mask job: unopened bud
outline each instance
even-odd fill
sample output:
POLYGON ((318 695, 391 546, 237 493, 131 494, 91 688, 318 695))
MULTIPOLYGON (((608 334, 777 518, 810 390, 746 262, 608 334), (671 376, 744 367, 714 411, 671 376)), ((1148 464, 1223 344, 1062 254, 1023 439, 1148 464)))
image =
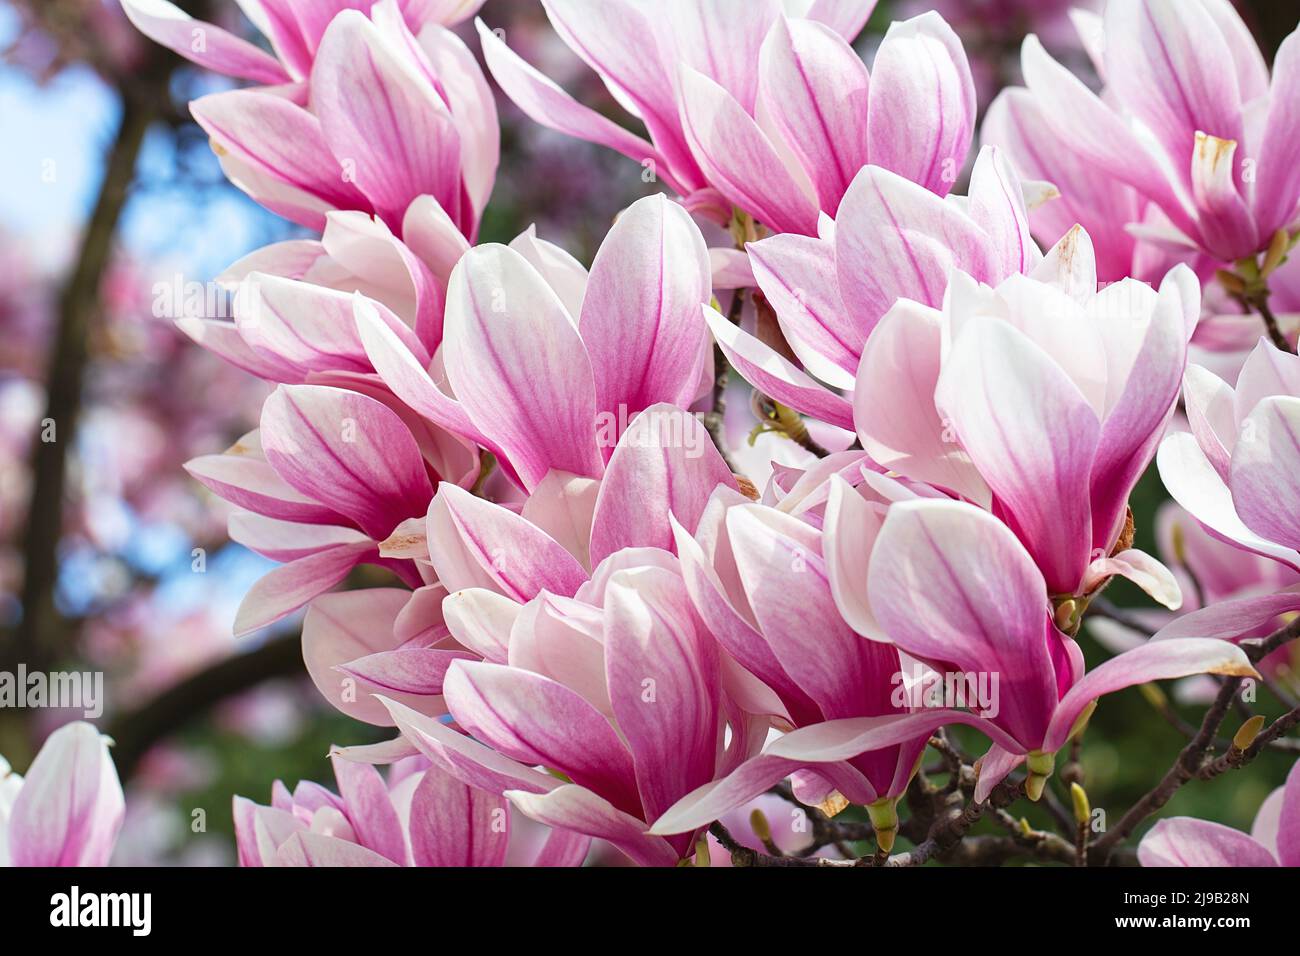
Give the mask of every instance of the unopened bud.
POLYGON ((896 798, 883 798, 870 804, 866 808, 875 834, 878 849, 885 854, 892 851, 899 826, 896 798))
POLYGON ((1255 715, 1242 724, 1234 736, 1232 746, 1235 750, 1243 751, 1249 748, 1255 741, 1265 721, 1264 715, 1255 715))
POLYGON ((1089 721, 1097 706, 1097 701, 1094 699, 1087 704, 1080 713, 1071 729, 1067 739, 1072 739, 1079 736, 1085 731, 1089 721))
POLYGON ((770 825, 766 817, 760 809, 756 808, 751 813, 749 819, 751 828, 755 836, 764 844, 771 842, 772 838, 772 834, 770 825))
POLYGON ((1032 828, 1027 818, 1022 816, 1019 821, 1019 828, 1021 833, 1025 836, 1029 836, 1033 833, 1032 828))
POLYGON ((1026 760, 1027 776, 1025 782, 1025 792, 1030 800, 1036 802, 1041 798, 1047 779, 1054 773, 1055 761, 1055 754, 1038 751, 1031 751, 1027 756, 1026 760))
POLYGON ((1089 799, 1084 788, 1077 783, 1071 783, 1070 790, 1075 820, 1080 824, 1085 824, 1089 822, 1091 814, 1089 799))

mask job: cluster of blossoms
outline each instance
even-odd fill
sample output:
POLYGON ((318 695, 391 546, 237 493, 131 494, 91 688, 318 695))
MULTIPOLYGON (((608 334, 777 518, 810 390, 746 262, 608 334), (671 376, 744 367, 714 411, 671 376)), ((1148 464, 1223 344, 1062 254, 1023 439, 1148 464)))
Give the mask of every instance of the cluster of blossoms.
MULTIPOLYGON (((696 853, 707 831, 776 787, 830 816, 849 804, 866 807, 879 855, 888 857, 926 744, 945 726, 969 725, 988 738, 970 800, 981 806, 998 790, 1040 798, 1057 759, 1106 693, 1152 681, 1218 674, 1226 688, 1258 675, 1245 645, 1300 608, 1300 590, 1274 576, 1274 590, 1210 602, 1089 670, 1076 638, 1085 614, 1113 577, 1126 577, 1172 611, 1184 601, 1180 575, 1135 546, 1129 495, 1153 459, 1175 498, 1213 538, 1300 572, 1300 365, 1267 299, 1299 224, 1300 40, 1289 38, 1270 73, 1228 0, 1117 0, 1075 19, 1107 87, 1100 97, 1027 39, 1023 89, 1005 90, 991 108, 975 153, 976 87, 959 37, 933 11, 891 26, 868 69, 851 46, 874 0, 681 0, 658 11, 636 0, 543 0, 553 27, 647 131, 644 139, 574 100, 479 22, 483 58, 503 92, 537 122, 627 154, 677 195, 648 195, 620 213, 588 268, 530 228, 506 245, 476 242, 500 147, 492 92, 472 53, 450 29, 479 6, 463 0, 243 4, 275 53, 187 17, 165 0, 122 0, 141 31, 204 66, 260 85, 206 96, 192 105, 232 181, 262 204, 321 235, 262 248, 227 270, 234 320, 182 320, 198 343, 275 385, 257 428, 225 452, 189 462, 191 475, 237 507, 230 536, 281 564, 248 593, 236 629, 252 633, 305 606, 303 658, 321 694, 349 716, 400 731, 392 742, 336 752, 337 795, 314 784, 275 788, 269 808, 236 798, 240 862, 246 865, 581 864, 596 839, 641 865, 672 865, 696 853), (753 386, 766 423, 815 453, 766 477, 737 474, 720 420, 729 369, 753 386), (1211 282, 1262 332, 1271 326, 1232 386, 1188 359, 1211 282), (335 590, 363 562, 391 571, 393 587, 335 590), (936 682, 993 692, 934 702, 914 689, 936 682), (970 164, 966 195, 950 193, 970 164)), ((1252 839, 1209 823, 1164 821, 1143 842, 1143 862, 1296 861, 1297 770, 1252 839)))

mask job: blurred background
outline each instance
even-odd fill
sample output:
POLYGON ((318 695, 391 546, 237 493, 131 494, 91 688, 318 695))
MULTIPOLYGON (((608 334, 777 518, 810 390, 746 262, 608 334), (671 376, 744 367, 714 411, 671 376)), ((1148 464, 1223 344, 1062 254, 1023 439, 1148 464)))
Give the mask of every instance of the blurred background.
MULTIPOLYGON (((254 425, 268 386, 202 350, 175 329, 175 287, 204 282, 256 247, 302 233, 230 187, 184 104, 229 84, 137 36, 113 0, 0 0, 0 670, 81 670, 105 674, 105 710, 95 723, 117 741, 114 755, 127 792, 128 815, 115 864, 232 864, 231 794, 266 802, 273 779, 328 779, 327 748, 389 736, 332 711, 304 678, 295 619, 238 643, 230 634, 235 608, 269 562, 226 540, 227 506, 190 479, 180 466, 189 458, 222 450, 254 425)), ((530 224, 587 263, 617 211, 655 186, 641 182, 640 167, 614 153, 540 129, 501 97, 502 163, 480 240, 507 241, 530 224)), ((889 22, 936 6, 962 37, 975 72, 982 106, 1017 75, 1019 41, 1030 31, 1081 74, 1089 69, 1060 1, 1050 0, 885 1, 857 44, 868 60, 889 22)), ((1118 810, 1150 786, 1154 769, 1168 765, 1185 739, 1130 690, 1101 708, 1088 734, 1084 764, 1094 801, 1118 810)), ((619 116, 606 90, 552 33, 537 0, 489 0, 480 14, 490 27, 505 29, 509 45, 583 102, 619 116)), ((1292 757, 1268 753, 1252 771, 1184 788, 1168 808, 1247 828, 1263 796, 1281 781, 1292 757)), ((21 772, 51 729, 81 713, 0 707, 0 752, 21 772)), ((1269 58, 1296 20, 1295 4, 1258 0, 1241 8, 1269 58)), ((1154 516, 1164 494, 1152 470, 1134 501, 1140 546, 1155 551, 1154 516)), ((197 17, 255 37, 231 0, 179 3, 197 17)), ((1108 653, 1089 639, 1084 645, 1091 664, 1108 653)), ((468 23, 459 31, 473 50, 479 47, 468 23)), ((1138 600, 1115 588, 1116 601, 1138 600)))

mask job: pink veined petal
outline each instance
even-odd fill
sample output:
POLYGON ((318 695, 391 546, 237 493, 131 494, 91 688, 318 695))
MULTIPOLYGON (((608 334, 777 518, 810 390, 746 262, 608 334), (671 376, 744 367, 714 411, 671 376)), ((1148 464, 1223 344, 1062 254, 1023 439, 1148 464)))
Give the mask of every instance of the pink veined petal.
POLYGON ((754 278, 774 311, 786 339, 804 367, 820 379, 837 388, 851 388, 863 347, 875 323, 868 317, 847 310, 840 298, 833 242, 794 234, 782 234, 745 245, 754 278))
POLYGON ((876 323, 902 297, 933 307, 941 306, 951 270, 958 269, 984 281, 997 273, 996 248, 986 233, 954 203, 945 201, 924 188, 884 168, 873 165, 860 170, 842 201, 835 231, 836 264, 844 305, 859 316, 858 322, 876 323))
MULTIPOLYGON (((461 137, 443 101, 402 50, 383 36, 378 27, 358 11, 344 11, 332 20, 321 41, 311 72, 311 100, 313 112, 321 118, 322 134, 330 150, 380 216, 394 229, 399 228, 410 202, 420 195, 431 194, 446 210, 458 210, 461 187, 460 167, 461 137)), ((465 232, 464 218, 453 215, 465 232)))
POLYGON ((1237 163, 1235 158, 1238 145, 1236 141, 1208 135, 1198 130, 1195 135, 1190 174, 1192 197, 1197 210, 1200 237, 1205 248, 1217 257, 1229 259, 1244 253, 1249 254, 1268 241, 1260 237, 1253 215, 1246 201, 1238 191, 1234 178, 1237 163))
POLYGON ((1248 835, 1219 823, 1188 817, 1174 817, 1158 821, 1143 838, 1138 847, 1139 862, 1145 867, 1268 867, 1278 865, 1269 851, 1248 835))
POLYGON ((1107 557, 1096 559, 1089 565, 1081 589, 1083 593, 1090 593, 1111 575, 1124 577, 1136 584, 1155 600, 1174 611, 1181 607, 1183 598, 1178 581, 1167 567, 1155 558, 1137 549, 1130 548, 1107 557))
POLYGON ((941 365, 942 316, 935 309, 902 299, 885 316, 864 347, 853 398, 854 425, 863 447, 880 466, 951 491, 986 507, 990 502, 990 491, 968 455, 954 439, 950 426, 935 407, 935 390, 939 380, 941 365))
POLYGON ((591 567, 590 548, 593 518, 601 481, 551 470, 523 504, 521 516, 562 544, 578 561, 583 567, 591 567))
MULTIPOLYGON (((254 172, 294 188, 331 208, 369 208, 366 198, 347 178, 326 145, 319 118, 283 96, 254 88, 210 94, 190 103, 191 114, 220 150, 242 163, 254 172)), ((253 191, 254 198, 262 202, 262 197, 253 191)))
POLYGON ((710 183, 732 202, 748 212, 774 231, 815 235, 818 210, 808 191, 805 174, 800 170, 796 173, 786 166, 771 140, 733 96, 706 75, 683 65, 680 73, 682 125, 693 155, 710 183))
POLYGON ((1276 396, 1261 401, 1242 423, 1241 435, 1233 451, 1229 481, 1236 512, 1248 528, 1265 539, 1292 549, 1300 549, 1300 482, 1295 478, 1300 472, 1300 397, 1276 396))
POLYGON ((1300 143, 1300 33, 1293 31, 1282 43, 1274 60, 1272 84, 1259 157, 1254 206, 1262 241, 1267 243, 1276 230, 1291 225, 1296 218, 1297 202, 1300 198, 1300 172, 1294 159, 1297 147, 1300 143))
POLYGON ((980 758, 977 781, 974 797, 975 802, 982 802, 987 799, 992 790, 1025 760, 1025 754, 1009 751, 993 743, 987 752, 980 758))
POLYGON ((477 221, 490 196, 499 164, 500 130, 494 95, 474 55, 456 33, 435 24, 430 24, 419 30, 418 43, 431 65, 451 109, 452 119, 459 133, 460 148, 460 170, 471 206, 474 225, 470 234, 477 235, 477 221))
MULTIPOLYGON (((1238 422, 1245 419, 1263 399, 1274 396, 1300 396, 1300 357, 1280 350, 1262 335, 1242 367, 1238 377, 1236 390, 1233 396, 1233 409, 1238 422)), ((1235 439, 1237 429, 1232 427, 1229 437, 1235 439)))
POLYGON ((822 715, 816 705, 793 681, 783 668, 752 620, 746 618, 731 602, 715 569, 709 565, 701 545, 673 519, 672 523, 684 581, 693 603, 709 630, 732 657, 745 669, 767 685, 778 695, 781 703, 799 723, 818 720, 822 715))
POLYGON ((651 23, 660 30, 661 54, 670 65, 680 63, 701 73, 730 94, 747 113, 753 113, 759 79, 755 69, 763 41, 780 12, 780 0, 716 0, 707 4, 671 4, 651 23))
POLYGON ((980 150, 971 175, 968 210, 970 216, 989 236, 992 247, 997 250, 996 261, 999 267, 990 280, 995 284, 1010 275, 1030 272, 1042 257, 1031 235, 1022 185, 1003 151, 994 146, 985 146, 980 150))
POLYGON ((387 785, 374 767, 340 758, 336 755, 332 759, 333 770, 339 786, 339 794, 345 806, 345 812, 360 844, 399 865, 405 862, 407 853, 405 839, 397 812, 389 795, 387 785))
POLYGON ((454 660, 479 660, 479 655, 463 651, 447 650, 429 647, 403 647, 374 653, 337 665, 337 669, 340 673, 365 681, 388 694, 410 694, 424 696, 436 696, 441 694, 446 671, 454 660))
MULTIPOLYGON (((877 4, 877 0, 804 0, 804 11, 798 15, 826 24, 851 43, 855 40, 869 19, 877 4)), ((797 13, 798 5, 794 6, 797 13)))
POLYGON ((471 245, 435 197, 426 194, 416 197, 407 208, 401 226, 402 243, 427 266, 440 288, 444 291, 451 272, 459 258, 471 245))
POLYGON ((1189 638, 1210 638, 1234 640, 1251 633, 1282 616, 1300 610, 1300 592, 1289 590, 1278 593, 1221 601, 1182 616, 1161 628, 1152 639, 1189 638))
POLYGON ((469 251, 451 274, 445 320, 444 358, 452 388, 477 428, 494 438, 530 492, 552 468, 590 477, 600 477, 604 467, 595 441, 596 393, 590 358, 562 303, 540 275, 519 253, 504 246, 489 243, 469 251))
POLYGON ((182 465, 189 474, 218 496, 239 506, 270 517, 290 521, 336 524, 344 520, 337 512, 300 493, 282 479, 263 458, 226 453, 194 458, 182 465))
MULTIPOLYGON (((1180 230, 1194 232, 1190 217, 1161 170, 1123 119, 1063 66, 1048 55, 1037 37, 1031 34, 1022 45, 1021 64, 1027 87, 1040 109, 1040 116, 1064 143, 1068 143, 1080 160, 1103 169, 1139 190, 1158 204, 1180 230)), ((1191 141, 1181 156, 1191 157, 1191 141)))
POLYGON ((1058 365, 1023 334, 999 319, 977 318, 971 321, 953 344, 936 387, 936 406, 950 418, 955 434, 998 499, 998 506, 1042 569, 1051 593, 1074 593, 1088 561, 1092 533, 1089 503, 1089 477, 1101 429, 1095 411, 1058 365))
POLYGON ((634 761, 638 789, 645 811, 652 819, 685 794, 713 778, 719 727, 719 667, 716 646, 700 625, 680 576, 659 567, 619 571, 609 580, 604 611, 605 673, 611 705, 634 761))
POLYGON ((867 596, 867 578, 871 554, 884 519, 883 511, 872 508, 854 488, 838 475, 831 478, 823 528, 823 548, 829 585, 835 604, 846 622, 860 635, 875 640, 884 640, 883 631, 872 613, 867 596))
MULTIPOLYGON (((253 272, 242 282, 236 295, 233 310, 237 327, 250 347, 301 369, 308 375, 313 372, 369 372, 371 367, 353 318, 354 295, 310 283, 253 272)), ((412 330, 386 307, 376 301, 373 305, 381 320, 406 347, 427 364, 428 354, 412 330)))
POLYGON ((443 482, 429 509, 429 557, 442 583, 451 591, 487 583, 511 598, 523 603, 544 590, 571 597, 588 578, 586 571, 563 546, 511 510, 478 497, 453 484, 443 482))
POLYGON ((107 866, 124 816, 124 796, 105 738, 90 724, 79 721, 59 727, 44 743, 29 770, 8 814, 8 855, 12 866, 33 867, 107 866))
POLYGON ((262 411, 261 436, 267 460, 282 478, 299 491, 349 516, 375 540, 383 540, 403 519, 425 512, 433 491, 418 446, 399 417, 380 402, 351 391, 327 386, 281 386, 267 399, 262 411))
MULTIPOLYGON (((834 606, 818 533, 800 520, 759 505, 742 505, 729 509, 726 521, 741 579, 763 637, 794 682, 815 701, 827 719, 872 714, 871 700, 883 680, 887 687, 888 677, 877 672, 873 651, 882 646, 864 641, 845 623, 834 606)), ((882 649, 895 657, 892 670, 897 671, 896 655, 891 647, 882 649)))
POLYGON ((560 828, 554 828, 536 856, 529 865, 535 868, 581 867, 589 854, 592 840, 589 835, 560 828))
POLYGON ((411 596, 410 592, 397 588, 369 588, 321 595, 311 602, 303 622, 302 652, 307 671, 321 696, 349 717, 379 726, 393 726, 388 710, 372 694, 383 693, 407 704, 427 707, 429 701, 387 691, 339 672, 336 666, 373 654, 394 649, 399 643, 394 634, 394 623, 411 596))
POLYGON ((289 81, 291 77, 275 58, 251 43, 211 24, 194 19, 173 4, 164 0, 123 0, 123 10, 134 26, 156 42, 205 68, 230 76, 270 85, 289 81))
POLYGON ((574 831, 604 840, 616 847, 639 866, 674 866, 679 857, 666 839, 645 834, 645 822, 640 819, 622 811, 599 795, 576 784, 564 784, 545 794, 515 790, 507 791, 505 796, 526 816, 552 827, 574 831))
MULTIPOLYGON (((451 728, 442 722, 380 695, 377 699, 388 709, 392 719, 407 741, 434 765, 446 771, 468 785, 499 794, 508 789, 525 789, 535 792, 545 792, 559 785, 557 778, 520 763, 451 728)), ((389 762, 397 756, 407 756, 408 750, 392 741, 381 745, 382 751, 378 756, 389 762)), ((352 758, 357 748, 348 748, 342 755, 352 758)), ((355 754, 355 759, 365 759, 368 753, 355 754)))
POLYGON ((693 414, 668 405, 656 405, 638 415, 618 442, 598 492, 592 520, 590 556, 595 565, 619 549, 631 547, 655 547, 671 551, 674 543, 669 520, 670 515, 689 529, 695 529, 709 499, 720 485, 736 489, 736 480, 715 447, 705 428, 693 414))
POLYGON ((519 603, 494 591, 481 588, 469 588, 452 592, 443 600, 442 611, 451 635, 461 644, 477 653, 486 660, 498 663, 506 663, 511 629, 521 610, 519 603))
POLYGON ((1213 535, 1245 550, 1265 555, 1300 571, 1300 554, 1294 549, 1262 537, 1246 526, 1236 512, 1232 493, 1190 433, 1177 433, 1166 436, 1157 452, 1157 464, 1162 481, 1172 497, 1189 512, 1213 535))
MULTIPOLYGON (((1187 343, 1190 333, 1184 322, 1184 310, 1199 311, 1200 289, 1194 274, 1185 266, 1179 266, 1166 275, 1142 336, 1135 342, 1125 340, 1141 323, 1128 314, 1109 314, 1107 308, 1096 313, 1108 353, 1108 374, 1123 381, 1122 390, 1111 401, 1103 426, 1092 471, 1093 546, 1109 553, 1122 524, 1130 493, 1157 450, 1160 437, 1177 401, 1187 359, 1187 343)), ((1108 390, 1114 396, 1113 380, 1108 390)))
POLYGON ((830 28, 809 20, 791 20, 778 16, 763 44, 758 63, 757 116, 790 146, 812 179, 821 209, 833 216, 856 171, 867 163, 869 74, 853 48, 830 28))
POLYGON ((234 636, 244 636, 276 622, 332 588, 346 577, 356 565, 374 553, 372 543, 336 546, 295 560, 274 569, 258 580, 246 594, 237 612, 234 624, 234 636))
POLYGON ((684 209, 660 194, 639 200, 621 214, 596 253, 582 305, 579 329, 592 365, 599 411, 617 418, 628 417, 658 402, 689 406, 696 397, 706 350, 707 332, 699 318, 700 309, 711 300, 711 271, 703 235, 684 209))
POLYGON ((852 407, 848 400, 824 387, 755 337, 743 331, 711 307, 705 307, 704 314, 714 338, 733 366, 752 385, 770 397, 798 411, 844 429, 852 429, 852 407))
POLYGON ((501 866, 504 862, 510 838, 509 813, 505 799, 499 795, 469 786, 436 766, 425 771, 412 796, 409 833, 413 860, 416 866, 501 866))
POLYGON ((994 722, 1015 736, 1022 746, 1007 748, 1020 752, 1041 742, 1059 698, 1049 646, 1048 600, 1041 573, 1009 529, 990 514, 966 503, 933 499, 921 499, 892 504, 877 538, 868 574, 868 596, 877 620, 892 642, 907 653, 939 665, 951 663, 964 673, 998 673, 1000 706, 994 722))
POLYGON ((681 185, 674 177, 674 167, 663 159, 654 145, 576 101, 551 80, 523 60, 480 20, 476 24, 486 64, 503 91, 527 115, 536 122, 565 134, 612 149, 640 163, 650 163, 656 174, 673 190, 682 191, 681 185))
POLYGON ((325 836, 307 831, 301 831, 293 834, 280 846, 275 855, 276 865, 290 867, 378 867, 399 865, 386 857, 362 846, 337 838, 325 836))
POLYGON ((1233 408, 1234 391, 1229 385, 1212 372, 1198 365, 1189 364, 1184 374, 1183 387, 1184 406, 1191 432, 1201 450, 1224 482, 1228 481, 1232 448, 1236 443, 1238 423, 1233 408))
POLYGON ((872 164, 890 170, 942 197, 949 193, 965 161, 974 130, 976 107, 974 82, 960 39, 937 12, 928 12, 920 16, 891 24, 872 64, 868 141, 872 164))
POLYGON ((448 705, 457 722, 474 735, 505 755, 521 762, 559 771, 575 783, 590 788, 627 812, 637 812, 640 806, 632 756, 607 719, 575 691, 547 677, 511 666, 463 661, 453 665, 444 684, 448 705))
MULTIPOLYGON (((670 186, 683 195, 704 185, 703 178, 686 145, 678 117, 672 71, 678 58, 671 54, 664 36, 656 34, 655 26, 662 16, 651 17, 651 11, 635 0, 611 0, 594 6, 581 0, 543 0, 549 21, 566 44, 597 72, 613 96, 627 111, 642 119, 671 177, 670 186)), ((633 157, 643 161, 655 153, 642 153, 633 157)))
POLYGON ((199 345, 233 365, 257 377, 271 382, 300 383, 304 380, 302 370, 274 356, 263 355, 256 352, 246 343, 233 322, 225 320, 196 318, 190 315, 175 320, 177 328, 199 345))
POLYGON ((374 543, 365 534, 349 526, 293 522, 270 518, 250 512, 235 512, 229 517, 227 525, 231 539, 257 553, 276 561, 287 562, 336 546, 358 546, 370 550, 374 543))
POLYGON ((1240 648, 1223 640, 1192 638, 1172 638, 1152 641, 1110 659, 1088 673, 1062 697, 1044 741, 1043 750, 1054 752, 1064 744, 1072 732, 1079 715, 1088 704, 1102 696, 1138 684, 1205 673, 1242 677, 1257 677, 1256 672, 1240 648))
POLYGON ((582 312, 582 305, 589 281, 588 271, 576 258, 556 244, 538 237, 535 224, 531 225, 512 240, 508 246, 524 257, 537 271, 556 294, 571 319, 577 324, 582 312))
POLYGON ((1222 34, 1202 3, 1179 4, 1170 0, 1146 0, 1142 3, 1108 5, 1105 11, 1106 46, 1105 59, 1108 89, 1151 130, 1175 165, 1191 157, 1196 132, 1240 142, 1242 138, 1242 102, 1236 70, 1229 68, 1234 61, 1222 34))

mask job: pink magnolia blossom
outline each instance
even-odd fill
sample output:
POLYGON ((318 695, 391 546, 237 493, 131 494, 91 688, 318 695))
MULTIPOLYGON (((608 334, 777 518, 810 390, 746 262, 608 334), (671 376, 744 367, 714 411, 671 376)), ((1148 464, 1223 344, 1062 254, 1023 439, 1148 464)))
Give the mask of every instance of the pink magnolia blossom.
MULTIPOLYGON (((408 758, 393 765, 386 781, 374 767, 334 756, 333 763, 339 794, 313 782, 300 782, 291 793, 279 780, 272 789, 272 806, 263 806, 236 795, 233 806, 239 864, 252 867, 283 866, 367 867, 382 866, 506 866, 512 850, 512 821, 508 804, 498 796, 467 785, 420 758, 408 758)), ((529 857, 521 861, 517 850, 513 863, 544 867, 582 865, 591 840, 564 830, 555 830, 542 847, 520 847, 529 857)))
POLYGON ((1085 676, 1082 655, 1074 641, 1056 628, 1044 578, 1022 545, 1001 521, 965 502, 906 496, 886 508, 873 507, 843 480, 835 480, 826 519, 836 530, 827 550, 827 573, 840 611, 857 632, 884 641, 942 675, 955 674, 970 682, 983 673, 992 692, 992 707, 980 711, 925 707, 907 713, 833 719, 788 732, 724 779, 689 794, 654 823, 651 833, 676 833, 701 824, 754 797, 792 769, 817 766, 820 773, 833 764, 923 738, 940 725, 958 723, 979 727, 994 743, 982 761, 975 799, 982 800, 1014 768, 1027 760, 1033 791, 1051 772, 1055 754, 1086 719, 1096 698, 1134 684, 1204 672, 1254 674, 1243 652, 1225 641, 1187 639, 1155 642, 1111 660, 1085 676))
MULTIPOLYGON (((168 0, 121 0, 126 15, 140 32, 200 66, 229 76, 269 85, 307 80, 329 23, 343 10, 368 11, 374 0, 319 0, 307 4, 292 0, 236 0, 240 9, 271 44, 274 55, 218 26, 194 19, 168 0)), ((401 17, 413 33, 430 23, 450 27, 471 17, 482 5, 483 0, 396 0, 401 17)))
POLYGON ((124 796, 108 748, 109 740, 88 723, 76 722, 60 727, 46 740, 25 777, 10 772, 9 764, 0 756, 0 865, 49 867, 106 866, 115 845, 124 814, 124 796))
POLYGON ((479 30, 487 63, 501 87, 527 115, 551 128, 616 150, 642 163, 686 199, 687 205, 728 219, 733 205, 775 231, 816 235, 819 209, 834 214, 856 171, 868 162, 893 171, 942 196, 948 192, 966 158, 975 119, 975 92, 960 40, 938 15, 931 13, 892 26, 880 47, 870 74, 850 44, 873 9, 874 0, 802 3, 787 16, 778 0, 697 0, 660 7, 632 0, 612 0, 596 5, 564 0, 545 0, 548 16, 561 37, 599 74, 620 104, 644 123, 651 140, 630 133, 576 101, 518 57, 480 21, 479 30))
POLYGON ((1138 847, 1139 862, 1145 867, 1270 867, 1275 866, 1300 867, 1300 761, 1292 767, 1284 786, 1273 791, 1260 807, 1249 835, 1221 824, 1189 817, 1175 817, 1158 821, 1143 838, 1138 847))
POLYGON ((854 396, 854 419, 863 447, 881 467, 941 488, 991 510, 1014 530, 1042 570, 1052 595, 1087 595, 1112 574, 1129 577, 1167 606, 1179 605, 1178 587, 1164 567, 1134 548, 1124 533, 1128 496, 1152 457, 1176 403, 1188 342, 1198 317, 1199 287, 1189 269, 1178 267, 1155 290, 1131 278, 1098 291, 1088 235, 1076 227, 1029 276, 1013 275, 992 289, 955 271, 941 311, 902 299, 881 322, 864 348, 854 396))
POLYGON ((1281 351, 1262 338, 1240 372, 1235 389, 1200 366, 1188 366, 1183 391, 1190 431, 1169 435, 1161 445, 1158 462, 1162 478, 1171 495, 1213 534, 1247 551, 1264 555, 1300 571, 1300 483, 1297 479, 1300 457, 1295 440, 1300 427, 1300 358, 1281 351))
MULTIPOLYGON (((196 28, 216 60, 204 64, 230 69, 238 62, 262 82, 284 82, 284 86, 232 90, 202 97, 190 105, 196 121, 208 133, 229 179, 270 210, 313 229, 323 228, 327 211, 353 209, 377 215, 398 235, 414 201, 428 195, 463 234, 472 239, 493 184, 499 156, 499 133, 493 96, 472 53, 453 33, 430 21, 415 36, 407 19, 423 24, 435 9, 428 0, 414 0, 401 7, 396 0, 379 0, 367 15, 347 4, 313 5, 312 14, 299 24, 313 53, 303 62, 293 61, 292 76, 275 76, 275 60, 212 26, 196 28)), ((135 21, 150 35, 194 58, 191 29, 169 4, 135 2, 135 21)), ((285 11, 264 9, 266 25, 285 25, 285 11)))
POLYGON ((888 169, 868 165, 856 174, 833 220, 822 217, 818 236, 779 235, 745 245, 756 282, 775 312, 782 333, 803 369, 712 310, 706 315, 716 340, 738 372, 763 393, 803 413, 850 430, 853 426, 852 400, 824 387, 852 391, 865 344, 882 318, 900 297, 937 307, 942 304, 950 271, 960 269, 991 285, 1036 268, 1043 256, 1029 235, 1021 182, 996 149, 985 149, 975 163, 968 197, 944 199, 888 169))
POLYGON ((598 479, 618 437, 635 414, 659 402, 687 407, 706 390, 712 362, 699 312, 710 297, 710 266, 703 238, 686 211, 659 195, 634 202, 619 218, 596 254, 590 274, 573 258, 528 232, 509 246, 486 244, 466 252, 449 278, 442 346, 433 369, 369 302, 358 303, 356 322, 366 353, 386 385, 413 410, 448 431, 474 441, 491 451, 512 481, 531 493, 551 469, 598 479))
POLYGON ((659 404, 639 414, 622 435, 601 480, 550 471, 520 508, 487 501, 450 482, 441 484, 424 517, 406 522, 379 548, 383 557, 413 563, 427 582, 412 593, 396 589, 371 589, 327 595, 314 601, 304 624, 304 656, 312 677, 325 697, 349 715, 377 724, 393 723, 374 696, 379 694, 429 715, 445 713, 444 682, 452 662, 467 659, 506 662, 506 637, 524 605, 547 594, 554 600, 571 599, 595 588, 615 556, 648 553, 670 559, 674 547, 673 520, 694 529, 711 494, 721 485, 735 492, 736 482, 694 415, 659 404))
POLYGON ((1126 225, 1156 242, 1230 262, 1266 250, 1275 232, 1296 224, 1300 179, 1293 157, 1300 134, 1300 38, 1294 33, 1281 44, 1271 77, 1253 38, 1228 0, 1110 0, 1089 44, 1098 52, 1106 85, 1100 97, 1051 58, 1032 34, 1022 48, 1022 67, 1031 101, 1014 93, 1031 123, 1047 127, 1051 135, 1037 144, 1042 150, 1064 149, 1069 157, 1061 162, 1088 180, 1083 193, 1107 189, 1117 201, 1108 212, 1116 228, 1126 225), (1120 181, 1136 192, 1125 200, 1105 179, 1120 181))

